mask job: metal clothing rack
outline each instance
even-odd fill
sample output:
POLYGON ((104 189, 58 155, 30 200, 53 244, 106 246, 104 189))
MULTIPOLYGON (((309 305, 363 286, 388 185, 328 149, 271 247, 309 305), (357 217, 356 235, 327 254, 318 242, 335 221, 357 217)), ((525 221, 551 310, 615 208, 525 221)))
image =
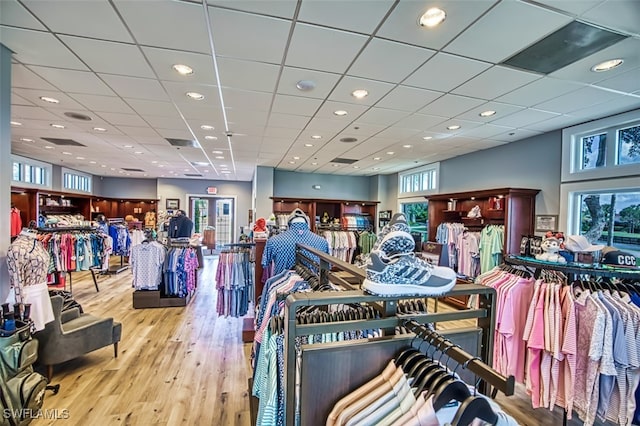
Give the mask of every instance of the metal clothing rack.
MULTIPOLYGON (((343 291, 296 293, 288 295, 285 302, 284 356, 285 368, 284 386, 285 392, 285 425, 294 425, 296 410, 296 337, 301 336, 364 329, 382 329, 383 335, 380 339, 371 341, 372 349, 394 338, 395 328, 413 320, 420 324, 443 322, 464 319, 476 319, 481 332, 478 356, 483 362, 470 361, 475 357, 463 351, 449 350, 457 358, 469 361, 469 369, 477 374, 482 379, 478 388, 484 395, 489 395, 493 389, 501 391, 508 395, 513 393, 514 377, 505 378, 487 366, 492 364, 493 342, 493 332, 495 328, 495 289, 477 284, 458 284, 446 295, 478 295, 479 303, 478 308, 452 312, 439 312, 419 314, 397 314, 398 302, 404 299, 415 299, 415 297, 386 297, 370 295, 359 289, 359 284, 354 284, 341 278, 336 279, 349 290, 343 291), (377 308, 380 315, 380 319, 364 319, 340 322, 312 324, 298 324, 296 320, 296 311, 303 306, 321 306, 359 303, 372 305, 377 308)), ((327 284, 332 270, 345 271, 361 281, 364 277, 363 270, 310 247, 298 244, 296 250, 298 264, 304 265, 314 271, 321 285, 327 284)), ((336 343, 319 345, 329 348, 336 343)), ((301 382, 305 380, 304 374, 300 378, 301 382)))

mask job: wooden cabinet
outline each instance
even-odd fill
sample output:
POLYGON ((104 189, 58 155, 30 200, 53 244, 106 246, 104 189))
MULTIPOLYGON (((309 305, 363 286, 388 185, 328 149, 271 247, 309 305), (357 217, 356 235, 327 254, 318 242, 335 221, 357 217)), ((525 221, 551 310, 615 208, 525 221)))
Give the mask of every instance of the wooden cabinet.
POLYGON ((91 203, 91 195, 85 195, 48 191, 46 192, 38 192, 38 198, 37 215, 78 215, 82 215, 86 220, 90 219, 91 203))
POLYGON ((157 204, 158 200, 154 199, 117 199, 97 197, 92 200, 91 220, 100 214, 104 214, 108 218, 124 218, 128 215, 131 215, 138 220, 143 221, 146 212, 153 210, 157 210, 157 204))
POLYGON ((429 241, 436 241, 436 232, 438 225, 444 222, 462 222, 471 230, 479 230, 483 227, 490 224, 501 224, 505 226, 504 254, 519 253, 521 236, 534 234, 535 204, 535 197, 539 193, 539 189, 503 188, 484 190, 434 195, 427 197, 429 214, 428 233, 429 241), (475 206, 479 206, 481 217, 477 218, 467 216, 475 206))

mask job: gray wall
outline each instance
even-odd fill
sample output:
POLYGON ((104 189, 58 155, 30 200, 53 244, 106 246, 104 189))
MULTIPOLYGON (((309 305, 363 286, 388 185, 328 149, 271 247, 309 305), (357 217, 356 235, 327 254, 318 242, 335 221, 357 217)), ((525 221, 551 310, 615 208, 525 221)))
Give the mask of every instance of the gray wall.
POLYGON ((260 217, 268 218, 273 209, 273 201, 270 197, 274 195, 274 169, 270 167, 257 166, 254 178, 255 191, 254 195, 255 203, 255 217, 256 219, 260 217))
POLYGON ((54 191, 59 191, 66 192, 62 187, 62 167, 58 165, 54 164, 52 164, 51 184, 52 184, 51 190, 54 191))
POLYGON ((273 184, 274 196, 279 197, 296 197, 318 199, 351 200, 364 201, 378 201, 375 185, 371 182, 376 178, 372 177, 356 176, 346 176, 322 174, 300 173, 287 171, 275 170, 274 175, 273 184), (313 185, 319 185, 322 187, 318 190, 312 189, 313 185))
POLYGON ((158 192, 156 179, 122 178, 111 177, 94 177, 95 180, 100 182, 99 187, 94 187, 94 194, 106 197, 114 198, 157 199, 158 192))
POLYGON ((11 96, 11 51, 0 43, 0 223, 4 224, 0 228, 0 300, 4 302, 9 291, 10 285, 6 259, 10 240, 10 230, 8 225, 10 222, 10 194, 12 162, 11 159, 11 128, 10 124, 11 116, 11 106, 10 102, 11 96))
POLYGON ((540 189, 536 202, 536 214, 559 214, 560 190, 561 158, 561 131, 554 131, 548 133, 450 159, 442 161, 440 167, 440 187, 439 192, 444 193, 508 187, 540 189))

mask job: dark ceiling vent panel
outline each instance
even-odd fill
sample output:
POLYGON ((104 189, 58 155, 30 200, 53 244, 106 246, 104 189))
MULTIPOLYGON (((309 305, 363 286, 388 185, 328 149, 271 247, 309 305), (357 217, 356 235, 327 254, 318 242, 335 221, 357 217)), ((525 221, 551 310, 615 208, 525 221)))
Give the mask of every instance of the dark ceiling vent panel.
POLYGON ((191 177, 201 177, 204 175, 200 174, 184 174, 184 176, 191 177))
POLYGON ((122 168, 122 170, 132 172, 144 172, 144 170, 143 169, 135 168, 122 168))
POLYGON ((65 112, 64 115, 71 118, 84 121, 91 121, 92 119, 90 116, 79 113, 71 112, 65 112))
POLYGON ((353 137, 343 137, 345 138, 341 138, 340 141, 346 143, 353 143, 358 141, 358 139, 353 137))
POLYGON ((199 147, 199 145, 196 140, 178 139, 170 138, 166 138, 166 139, 172 146, 179 147, 195 147, 195 148, 199 147))
POLYGON ((71 139, 52 138, 44 137, 46 138, 42 138, 42 139, 59 146, 80 146, 84 147, 87 146, 76 141, 71 139))
POLYGON ((544 74, 548 74, 595 53, 612 45, 626 38, 626 36, 577 21, 572 22, 504 61, 503 64, 525 70, 544 74))
POLYGON ((330 161, 330 162, 334 163, 345 164, 352 164, 358 161, 359 160, 353 159, 341 158, 337 157, 330 161))

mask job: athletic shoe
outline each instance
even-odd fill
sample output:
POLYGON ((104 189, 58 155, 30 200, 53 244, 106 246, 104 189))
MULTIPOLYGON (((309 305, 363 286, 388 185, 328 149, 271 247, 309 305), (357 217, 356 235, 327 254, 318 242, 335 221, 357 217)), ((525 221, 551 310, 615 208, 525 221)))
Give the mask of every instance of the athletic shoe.
POLYGON ((411 253, 415 250, 415 241, 413 237, 410 233, 403 231, 391 231, 384 236, 379 242, 377 249, 372 250, 372 252, 381 252, 384 257, 389 258, 399 255, 411 253))
POLYGON ((433 266, 423 260, 416 257, 412 254, 401 255, 387 260, 380 252, 371 252, 366 271, 366 277, 362 285, 363 290, 374 295, 394 297, 415 296, 436 296, 444 294, 453 288, 456 282, 456 272, 447 267, 433 266))

